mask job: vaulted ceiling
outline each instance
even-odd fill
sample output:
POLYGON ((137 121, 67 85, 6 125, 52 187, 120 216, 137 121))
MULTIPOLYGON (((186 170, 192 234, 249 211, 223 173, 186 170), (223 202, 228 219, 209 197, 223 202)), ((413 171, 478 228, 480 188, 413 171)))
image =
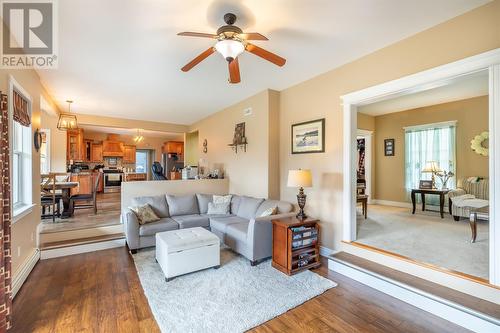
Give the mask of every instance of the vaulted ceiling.
POLYGON ((210 1, 188 0, 178 1, 156 0, 59 0, 59 66, 57 70, 41 70, 40 76, 62 110, 66 108, 65 99, 75 99, 73 110, 79 113, 103 115, 124 118, 190 124, 208 115, 267 88, 281 90, 334 68, 452 18, 490 1, 487 0, 427 0, 411 1, 389 0, 242 0, 210 1), (181 72, 180 68, 197 55, 212 45, 214 40, 198 38, 178 37, 177 33, 183 31, 213 32, 223 24, 222 15, 228 11, 238 15, 237 25, 247 31, 257 31, 267 36, 269 41, 254 43, 287 58, 286 66, 279 68, 251 54, 244 54, 240 57, 241 83, 233 86, 227 82, 227 64, 219 54, 214 54, 188 73, 181 72))

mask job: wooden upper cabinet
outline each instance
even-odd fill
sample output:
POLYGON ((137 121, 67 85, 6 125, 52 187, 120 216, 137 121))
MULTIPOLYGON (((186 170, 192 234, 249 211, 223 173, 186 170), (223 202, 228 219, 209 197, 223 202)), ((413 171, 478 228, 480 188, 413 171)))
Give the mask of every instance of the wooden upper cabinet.
POLYGON ((99 143, 92 143, 91 146, 91 161, 94 162, 102 162, 103 160, 103 144, 99 143))
POLYGON ((124 155, 124 147, 123 142, 107 140, 106 140, 104 141, 103 142, 103 156, 106 157, 123 157, 124 155))
POLYGON ((92 140, 86 139, 84 139, 83 152, 83 160, 86 162, 91 162, 91 154, 92 150, 91 148, 92 144, 92 140))
POLYGON ((74 130, 67 130, 67 161, 71 160, 76 161, 85 161, 85 148, 83 136, 83 129, 76 129, 74 130))
POLYGON ((124 145, 123 163, 135 163, 136 161, 136 146, 128 145, 124 145))
POLYGON ((184 144, 183 142, 171 141, 167 141, 169 142, 165 142, 163 146, 163 152, 166 153, 171 154, 176 153, 174 154, 182 155, 184 150, 184 144))

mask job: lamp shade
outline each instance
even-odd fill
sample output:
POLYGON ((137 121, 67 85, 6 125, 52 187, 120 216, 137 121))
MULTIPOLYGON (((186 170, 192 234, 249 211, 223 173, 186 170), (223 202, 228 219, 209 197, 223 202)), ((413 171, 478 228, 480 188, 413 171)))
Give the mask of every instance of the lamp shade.
POLYGON ((245 50, 244 46, 241 42, 236 40, 226 39, 227 40, 222 40, 217 42, 215 46, 215 48, 226 60, 231 61, 233 60, 245 50))
POLYGON ((427 161, 424 168, 422 171, 422 173, 433 173, 440 172, 442 171, 438 165, 437 162, 433 161, 427 161))
POLYGON ((287 186, 290 187, 312 187, 312 175, 310 170, 304 170, 300 169, 298 170, 289 170, 288 177, 287 186))
POLYGON ((78 128, 76 116, 72 114, 62 113, 61 113, 58 121, 57 128, 60 130, 67 130, 76 129, 78 128))

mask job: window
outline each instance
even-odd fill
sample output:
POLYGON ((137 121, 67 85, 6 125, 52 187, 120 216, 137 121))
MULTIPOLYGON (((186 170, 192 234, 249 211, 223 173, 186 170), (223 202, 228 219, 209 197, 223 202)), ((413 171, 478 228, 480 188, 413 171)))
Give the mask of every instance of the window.
POLYGON ((147 173, 148 171, 148 151, 144 150, 137 150, 136 153, 136 172, 141 173, 147 173))
POLYGON ((41 174, 48 174, 50 171, 50 130, 46 129, 41 129, 43 130, 40 130, 41 137, 40 154, 40 168, 41 174))
MULTIPOLYGON (((11 128, 12 138, 11 142, 12 160, 12 168, 11 172, 12 182, 12 206, 14 218, 28 209, 32 207, 32 156, 31 151, 32 138, 31 125, 27 126, 23 126, 20 122, 14 120, 14 111, 11 111, 10 117, 11 121, 11 128)), ((12 83, 12 88, 10 96, 12 104, 14 93, 26 100, 29 101, 26 95, 14 88, 14 84, 12 83)), ((27 102, 27 108, 28 114, 31 115, 31 103, 27 102)))
MULTIPOLYGON (((406 182, 405 186, 407 192, 411 192, 411 189, 418 188, 420 180, 430 180, 433 175, 426 173, 421 173, 428 162, 434 161, 441 170, 456 172, 456 153, 455 149, 456 145, 456 121, 448 122, 409 127, 405 128, 405 164, 406 182)), ((451 178, 446 186, 454 189, 454 178, 451 178)), ((436 186, 441 187, 438 179, 436 179, 436 186)))

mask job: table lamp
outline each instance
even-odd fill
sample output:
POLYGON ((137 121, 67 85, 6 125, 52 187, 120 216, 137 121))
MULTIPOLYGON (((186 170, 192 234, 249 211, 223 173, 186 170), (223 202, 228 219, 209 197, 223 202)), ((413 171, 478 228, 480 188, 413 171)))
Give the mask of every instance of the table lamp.
POLYGON ((427 161, 424 168, 421 172, 424 173, 431 173, 432 175, 432 185, 433 189, 436 188, 435 185, 435 174, 442 171, 438 165, 436 161, 427 161))
POLYGON ((307 218, 306 214, 304 212, 304 208, 306 201, 306 197, 307 197, 304 193, 304 187, 312 187, 312 175, 310 170, 305 170, 299 169, 297 170, 289 170, 287 186, 290 187, 299 187, 299 192, 297 196, 297 200, 299 208, 300 209, 296 217, 301 220, 307 218))

